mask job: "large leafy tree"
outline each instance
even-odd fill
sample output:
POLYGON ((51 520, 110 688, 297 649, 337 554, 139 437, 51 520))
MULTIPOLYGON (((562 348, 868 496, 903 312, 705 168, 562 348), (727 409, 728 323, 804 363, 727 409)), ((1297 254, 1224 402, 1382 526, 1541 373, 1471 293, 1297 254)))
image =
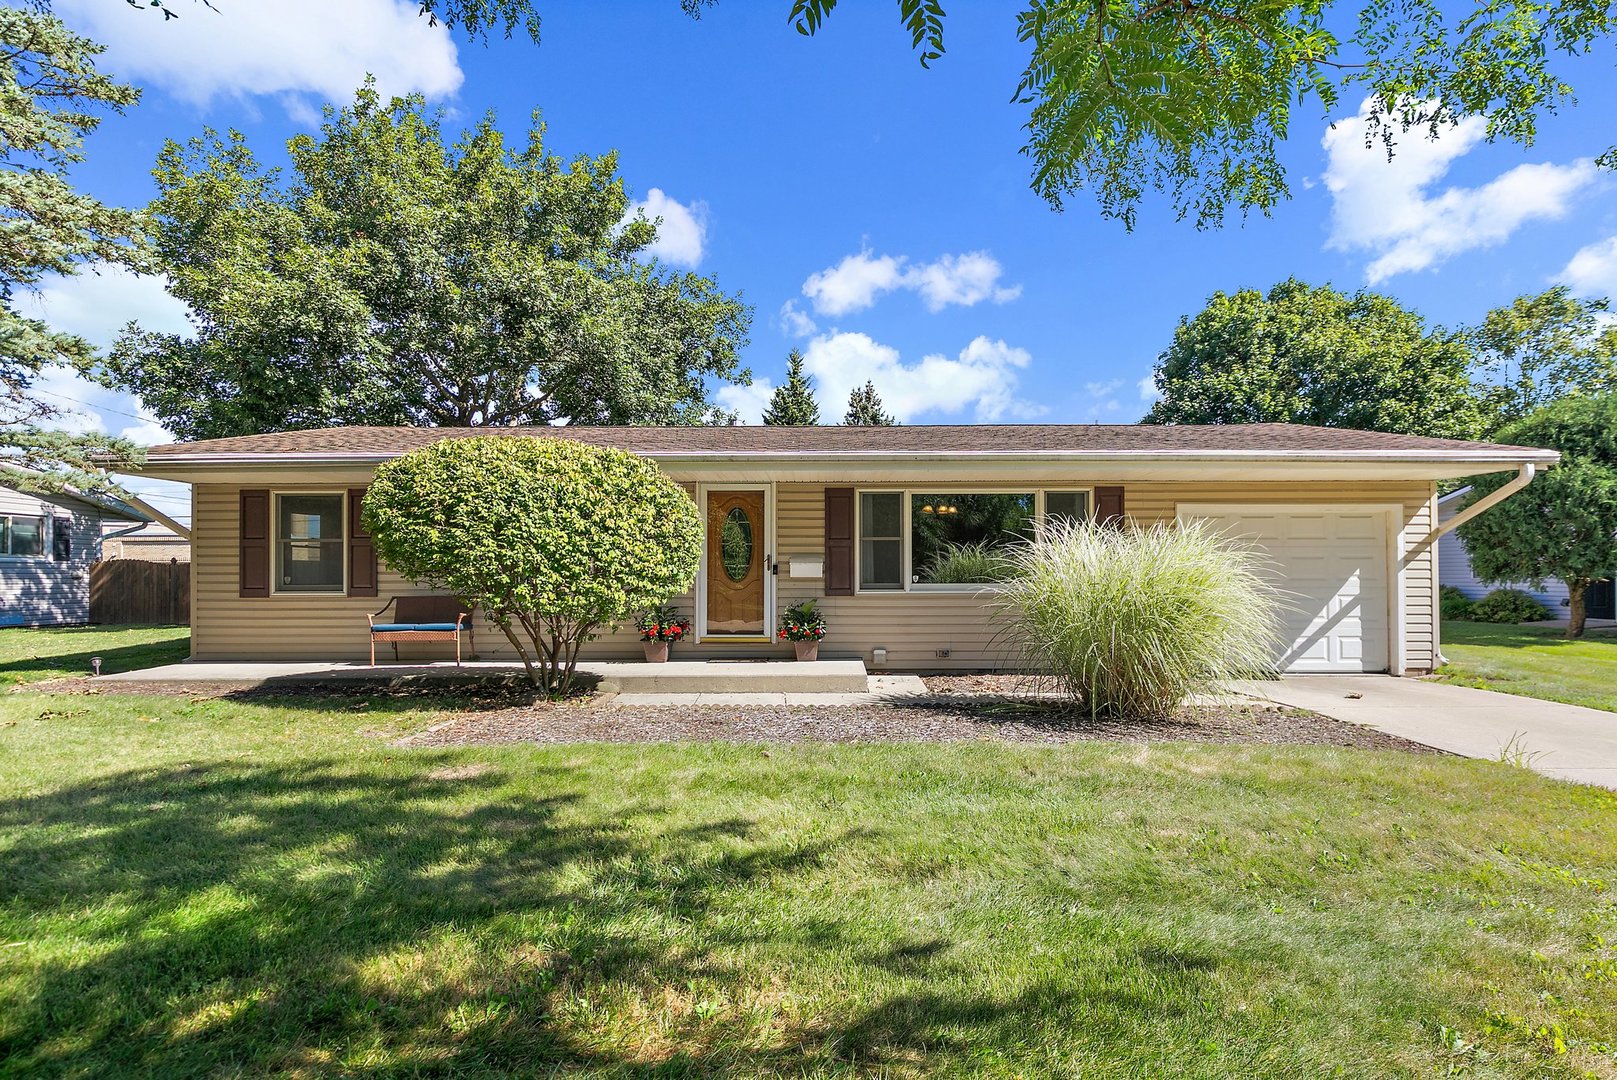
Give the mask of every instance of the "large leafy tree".
POLYGON ((1215 294, 1200 313, 1181 322, 1156 367, 1155 382, 1161 395, 1142 422, 1214 424, 1280 422, 1463 438, 1479 437, 1489 426, 1487 410, 1477 398, 1470 378, 1471 350, 1464 336, 1428 328, 1420 316, 1386 296, 1364 291, 1348 294, 1287 279, 1265 294, 1254 290, 1215 294))
POLYGON ((1606 299, 1588 300, 1573 296, 1566 286, 1556 286, 1540 294, 1519 297, 1509 305, 1492 311, 1469 334, 1477 353, 1479 377, 1500 424, 1519 420, 1554 400, 1566 396, 1617 391, 1617 330, 1603 322, 1610 305, 1606 299))
POLYGON ((67 173, 83 157, 83 141, 108 112, 120 113, 138 100, 138 91, 98 71, 94 61, 103 48, 77 35, 47 13, 0 6, 0 258, 0 455, 7 466, 6 483, 37 489, 103 490, 113 485, 97 464, 130 464, 139 454, 128 442, 99 435, 72 435, 49 428, 62 407, 37 393, 34 383, 47 368, 60 367, 89 373, 95 360, 90 344, 18 311, 19 294, 36 288, 47 275, 72 275, 92 263, 132 262, 138 259, 138 227, 133 213, 107 206, 72 187, 67 173))
POLYGON ((844 426, 893 426, 897 424, 896 418, 887 411, 872 382, 868 381, 864 386, 855 388, 850 394, 848 405, 843 421, 844 426))
MULTIPOLYGON (((1141 199, 1150 189, 1168 193, 1180 215, 1202 226, 1218 225, 1229 210, 1266 212, 1291 195, 1281 150, 1300 111, 1328 117, 1349 93, 1371 103, 1371 133, 1392 151, 1401 138, 1423 137, 1470 116, 1485 118, 1488 136, 1531 145, 1541 116, 1573 100, 1568 73, 1581 56, 1609 48, 1617 8, 1603 0, 1498 0, 1468 5, 1429 0, 1362 0, 1356 5, 1307 0, 1024 0, 1017 31, 1031 53, 1013 98, 1030 109, 1024 153, 1033 161, 1032 187, 1056 208, 1078 191, 1092 191, 1105 214, 1133 224, 1141 199)), ((939 0, 898 0, 899 13, 924 65, 944 52, 944 13, 939 0)), ((794 0, 789 15, 801 33, 813 35, 837 5, 837 0, 794 0)))
POLYGON ((164 145, 154 173, 160 193, 149 210, 157 262, 195 314, 194 337, 130 331, 119 342, 110 367, 178 436, 192 438, 343 424, 696 423, 726 418, 708 402, 708 380, 747 381, 738 360, 751 312, 708 277, 673 271, 647 256, 658 226, 642 217, 625 220, 630 204, 612 154, 564 161, 546 150, 537 119, 522 146, 509 147, 490 115, 450 144, 420 96, 383 102, 368 84, 349 108, 329 112, 319 135, 298 135, 289 145, 295 181, 261 165, 239 132, 164 145))
POLYGON ((762 418, 764 424, 780 426, 811 426, 819 423, 820 415, 811 380, 804 370, 804 359, 799 351, 794 349, 788 356, 787 382, 775 390, 762 418))
MULTIPOLYGON (((1617 573, 1617 395, 1564 398, 1499 431, 1499 442, 1559 450, 1563 461, 1533 480, 1526 488, 1460 526, 1458 532, 1476 574, 1481 580, 1498 583, 1526 581, 1541 589, 1548 578, 1560 578, 1568 587, 1570 607, 1567 637, 1583 636, 1586 614, 1584 596, 1589 585, 1617 573)), ((1496 473, 1473 478, 1468 505, 1501 487, 1512 475, 1496 473)))
POLYGON ((588 446, 560 438, 481 437, 442 440, 380 466, 365 496, 362 515, 382 561, 412 581, 453 592, 476 606, 506 637, 523 662, 534 684, 554 693, 568 693, 582 644, 638 613, 656 608, 693 584, 701 555, 703 521, 691 498, 650 461, 619 450, 588 446))

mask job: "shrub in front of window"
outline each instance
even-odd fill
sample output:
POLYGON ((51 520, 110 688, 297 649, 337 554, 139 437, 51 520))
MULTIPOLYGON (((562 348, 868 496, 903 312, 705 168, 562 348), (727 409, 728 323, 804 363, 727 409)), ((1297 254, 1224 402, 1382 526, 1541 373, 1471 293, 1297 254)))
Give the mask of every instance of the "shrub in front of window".
POLYGON ((1482 599, 1473 604, 1468 617, 1471 621, 1500 624, 1508 624, 1546 620, 1550 618, 1550 612, 1532 596, 1520 590, 1500 587, 1490 592, 1482 599))
POLYGON ((1007 557, 1015 571, 993 600, 1005 625, 1003 633, 1030 668, 1052 674, 1069 697, 1094 717, 1154 717, 1173 713, 1194 693, 1208 693, 1229 680, 1267 675, 1280 651, 1280 596, 1263 578, 1261 555, 1197 522, 1127 529, 1087 522, 1052 524, 1041 538, 1012 548, 1007 557))
POLYGON ((570 691, 581 644, 691 587, 701 554, 702 520, 693 501, 652 462, 620 450, 591 447, 561 438, 486 437, 442 440, 380 466, 364 499, 363 517, 381 560, 408 579, 459 595, 478 607, 514 646, 535 685, 555 694, 570 691))

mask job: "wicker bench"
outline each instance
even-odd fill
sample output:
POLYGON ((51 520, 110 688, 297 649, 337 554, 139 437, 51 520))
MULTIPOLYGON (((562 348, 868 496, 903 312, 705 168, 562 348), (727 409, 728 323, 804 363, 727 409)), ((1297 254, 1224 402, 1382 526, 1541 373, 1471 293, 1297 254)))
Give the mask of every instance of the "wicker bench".
POLYGON ((469 651, 474 651, 470 606, 458 597, 446 595, 411 595, 392 597, 380 611, 367 616, 370 623, 371 666, 375 666, 376 642, 392 643, 396 661, 399 642, 455 642, 457 666, 461 664, 461 636, 466 636, 469 651), (390 621, 378 622, 391 608, 393 613, 390 621))

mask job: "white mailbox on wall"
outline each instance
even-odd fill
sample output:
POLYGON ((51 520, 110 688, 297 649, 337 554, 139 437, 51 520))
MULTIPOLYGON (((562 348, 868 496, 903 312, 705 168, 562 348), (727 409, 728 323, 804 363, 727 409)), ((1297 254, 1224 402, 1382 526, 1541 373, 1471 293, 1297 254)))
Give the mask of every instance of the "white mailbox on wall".
POLYGON ((795 555, 788 558, 789 568, 789 578, 823 578, 823 556, 817 555, 795 555))

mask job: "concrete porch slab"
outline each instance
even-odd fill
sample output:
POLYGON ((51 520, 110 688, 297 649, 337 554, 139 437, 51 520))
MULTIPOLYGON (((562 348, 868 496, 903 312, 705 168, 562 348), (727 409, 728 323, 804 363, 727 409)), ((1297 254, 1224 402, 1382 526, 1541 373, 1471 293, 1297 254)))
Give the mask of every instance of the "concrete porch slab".
MULTIPOLYGON (((749 693, 866 693, 869 689, 864 664, 857 660, 824 660, 815 662, 775 661, 740 662, 675 661, 659 665, 640 662, 606 662, 579 664, 579 672, 598 678, 598 690, 613 693, 669 693, 684 694, 749 693)), ((95 684, 114 686, 120 683, 229 684, 316 683, 330 681, 390 682, 398 679, 469 680, 522 674, 521 664, 485 662, 370 665, 364 662, 233 662, 187 661, 176 664, 96 677, 95 684)))

